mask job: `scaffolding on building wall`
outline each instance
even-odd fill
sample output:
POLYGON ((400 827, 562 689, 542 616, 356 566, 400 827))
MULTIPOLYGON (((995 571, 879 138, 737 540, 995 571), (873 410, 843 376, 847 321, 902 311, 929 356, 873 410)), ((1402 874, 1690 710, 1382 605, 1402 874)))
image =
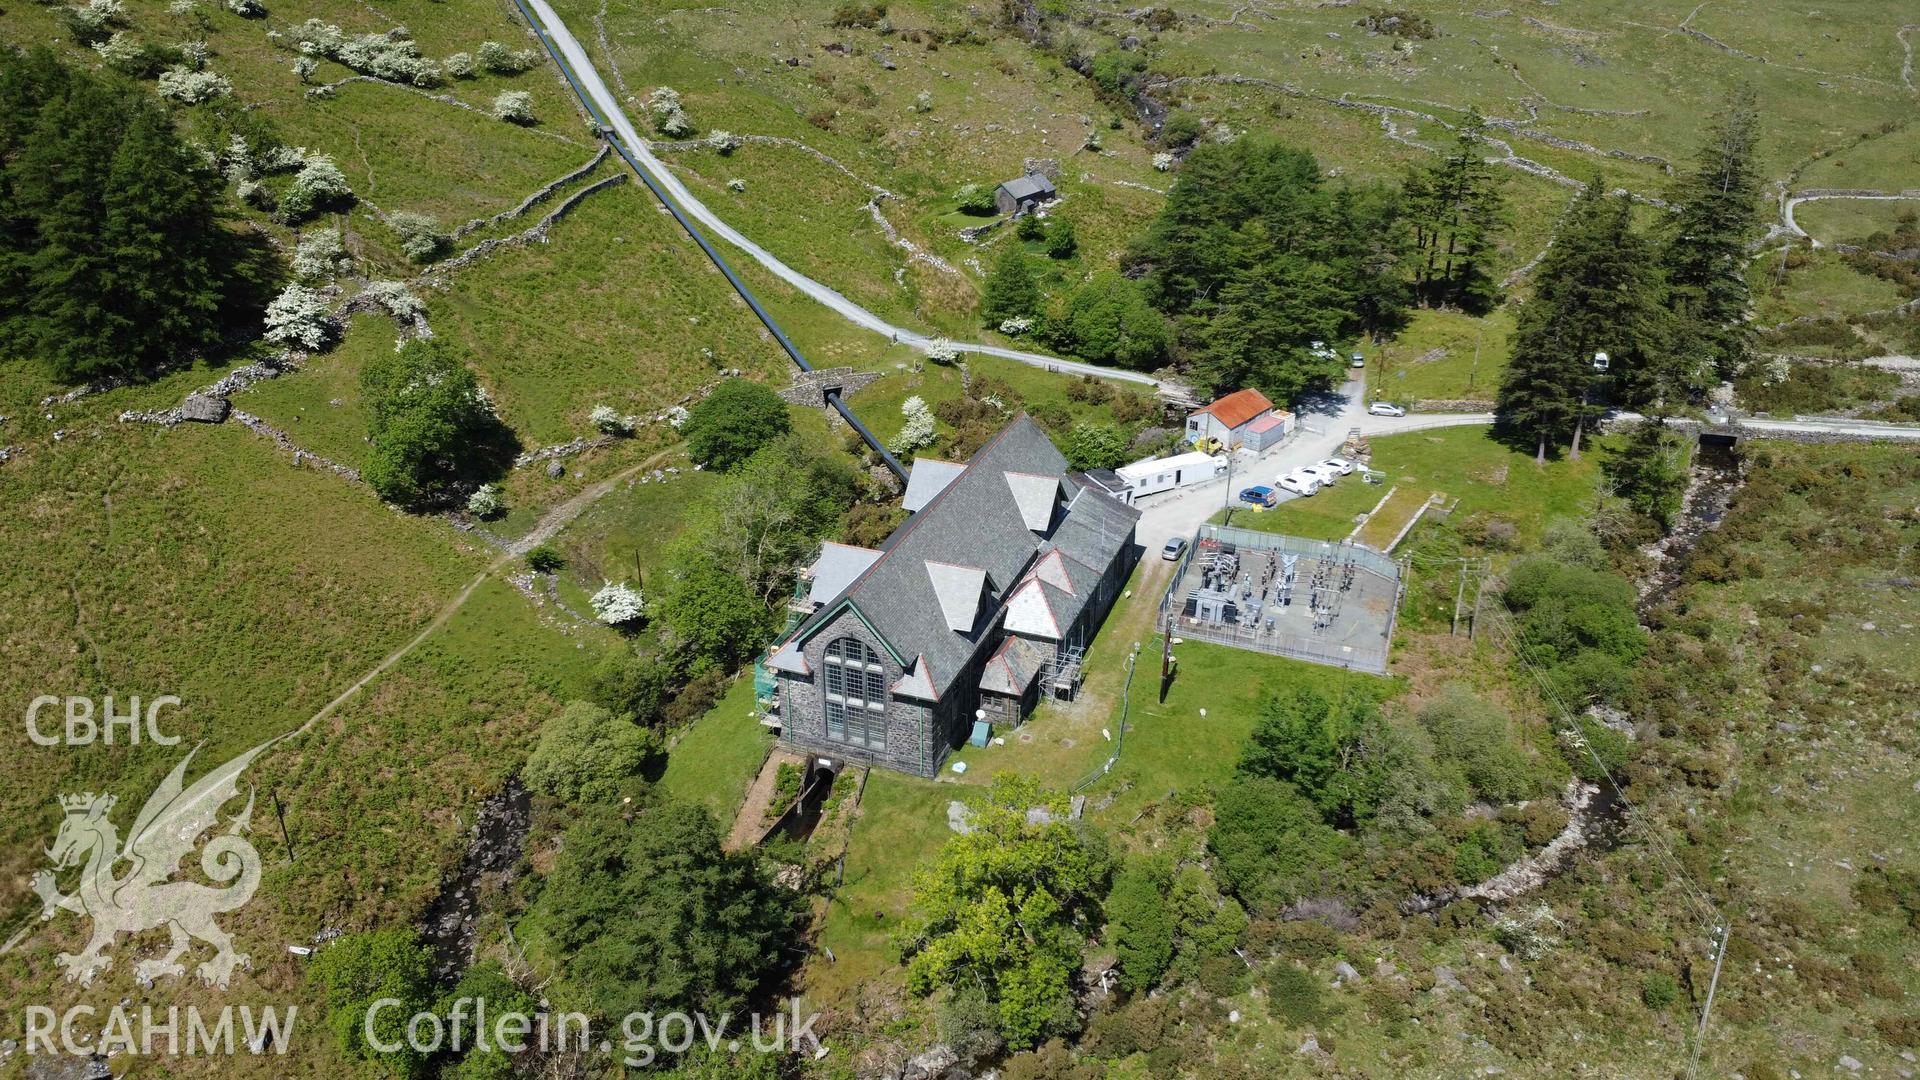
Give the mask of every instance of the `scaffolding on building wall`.
POLYGON ((1054 700, 1072 700, 1080 684, 1085 651, 1083 646, 1061 646, 1043 668, 1039 678, 1043 693, 1054 700))

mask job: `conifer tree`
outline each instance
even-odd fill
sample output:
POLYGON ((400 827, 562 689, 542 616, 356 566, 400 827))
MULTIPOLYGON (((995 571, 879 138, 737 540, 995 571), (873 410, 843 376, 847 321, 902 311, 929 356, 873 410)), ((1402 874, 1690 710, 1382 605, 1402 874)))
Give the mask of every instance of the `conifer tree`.
POLYGON ((146 94, 65 66, 45 49, 23 54, 0 53, 0 350, 39 362, 58 380, 75 381, 127 374, 187 358, 218 340, 223 316, 243 316, 238 301, 262 285, 236 237, 223 227, 219 204, 222 181, 179 140, 163 107, 146 94))
POLYGON ((1535 276, 1536 296, 1521 309, 1511 362, 1500 392, 1498 410, 1503 426, 1532 438, 1540 462, 1551 442, 1571 433, 1571 455, 1578 458, 1585 424, 1596 411, 1591 397, 1599 382, 1595 354, 1608 353, 1610 374, 1619 371, 1618 386, 1657 385, 1663 356, 1660 310, 1662 292, 1649 244, 1632 229, 1631 204, 1625 196, 1609 196, 1597 175, 1576 200, 1535 276))
POLYGON ((1691 169, 1680 177, 1668 199, 1676 207, 1668 223, 1661 258, 1675 316, 1675 350, 1699 367, 1711 362, 1721 378, 1730 378, 1748 358, 1753 330, 1746 321, 1751 299, 1745 273, 1747 262, 1746 244, 1758 226, 1758 208, 1762 182, 1755 163, 1758 121, 1752 88, 1743 86, 1732 94, 1710 128, 1691 169))
POLYGON ((1459 128, 1454 147, 1442 160, 1413 168, 1403 180, 1403 204, 1412 230, 1415 293, 1425 306, 1457 306, 1474 311, 1488 310, 1495 300, 1496 286, 1487 271, 1486 260, 1508 219, 1499 177, 1485 156, 1485 122, 1476 109, 1459 128))
POLYGON ((1028 258, 1018 245, 1008 245, 996 261, 986 283, 982 306, 982 318, 987 325, 996 326, 1008 319, 1034 316, 1039 309, 1040 296, 1028 258))

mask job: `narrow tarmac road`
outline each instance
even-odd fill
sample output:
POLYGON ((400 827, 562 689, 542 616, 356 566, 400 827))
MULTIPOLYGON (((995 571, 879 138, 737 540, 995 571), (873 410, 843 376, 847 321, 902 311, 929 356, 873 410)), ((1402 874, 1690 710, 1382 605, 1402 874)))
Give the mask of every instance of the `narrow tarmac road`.
MULTIPOLYGON (((888 322, 829 287, 802 274, 729 225, 699 200, 653 153, 595 67, 590 56, 546 0, 524 0, 540 24, 537 28, 562 56, 580 85, 609 120, 623 146, 690 217, 746 254, 777 277, 862 328, 918 349, 931 345, 936 339, 888 322)), ((1049 370, 1087 375, 1157 387, 1158 383, 1152 376, 985 344, 952 342, 958 351, 1001 357, 1049 370)))

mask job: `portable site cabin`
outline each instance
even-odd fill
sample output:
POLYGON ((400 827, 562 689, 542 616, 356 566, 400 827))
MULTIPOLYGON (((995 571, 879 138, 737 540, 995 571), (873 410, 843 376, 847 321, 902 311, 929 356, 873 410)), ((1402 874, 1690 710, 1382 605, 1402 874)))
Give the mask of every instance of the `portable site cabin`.
POLYGON ((1227 468, 1226 458, 1199 452, 1191 452, 1165 458, 1143 460, 1114 470, 1124 484, 1122 497, 1129 505, 1137 498, 1173 489, 1207 482, 1224 475, 1227 468))
POLYGON ((1275 409, 1261 415, 1246 424, 1241 433, 1241 440, 1243 448, 1257 452, 1262 451, 1283 441, 1288 433, 1292 416, 1291 412, 1275 409))

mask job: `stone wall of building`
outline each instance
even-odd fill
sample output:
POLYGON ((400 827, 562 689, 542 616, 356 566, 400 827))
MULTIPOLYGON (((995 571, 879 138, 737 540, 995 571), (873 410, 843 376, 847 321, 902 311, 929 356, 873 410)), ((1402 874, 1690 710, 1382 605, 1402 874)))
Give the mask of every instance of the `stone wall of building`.
POLYGON ((932 776, 946 752, 935 745, 940 740, 931 729, 930 709, 921 704, 889 695, 886 713, 886 748, 879 751, 830 738, 825 729, 823 673, 826 645, 839 637, 854 637, 866 642, 882 658, 886 686, 891 687, 904 675, 901 667, 874 639, 856 615, 846 611, 816 633, 802 649, 812 676, 781 673, 782 741, 804 751, 836 760, 881 766, 917 775, 932 776))

